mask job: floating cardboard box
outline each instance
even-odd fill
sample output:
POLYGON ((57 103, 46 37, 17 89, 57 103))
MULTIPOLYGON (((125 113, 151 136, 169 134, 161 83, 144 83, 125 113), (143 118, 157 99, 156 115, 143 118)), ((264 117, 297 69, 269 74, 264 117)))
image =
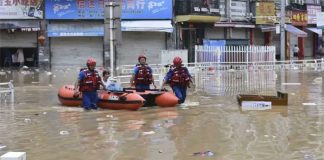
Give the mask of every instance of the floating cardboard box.
POLYGON ((277 94, 277 96, 273 96, 255 95, 249 95, 239 94, 237 97, 237 99, 240 105, 242 106, 242 102, 245 101, 256 101, 267 102, 271 102, 271 105, 288 105, 288 95, 287 93, 283 93, 278 91, 277 94))

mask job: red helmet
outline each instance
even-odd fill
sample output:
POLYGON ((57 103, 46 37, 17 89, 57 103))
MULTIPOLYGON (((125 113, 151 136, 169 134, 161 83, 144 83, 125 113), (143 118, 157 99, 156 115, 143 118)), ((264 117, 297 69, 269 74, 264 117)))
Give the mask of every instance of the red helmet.
POLYGON ((177 58, 176 56, 173 60, 173 64, 176 65, 181 65, 182 63, 182 59, 181 58, 177 56, 177 58))
POLYGON ((92 66, 96 65, 96 60, 93 58, 89 58, 87 61, 87 66, 92 66))
POLYGON ((139 62, 141 58, 144 58, 146 61, 146 56, 143 54, 142 54, 138 56, 138 60, 139 62))

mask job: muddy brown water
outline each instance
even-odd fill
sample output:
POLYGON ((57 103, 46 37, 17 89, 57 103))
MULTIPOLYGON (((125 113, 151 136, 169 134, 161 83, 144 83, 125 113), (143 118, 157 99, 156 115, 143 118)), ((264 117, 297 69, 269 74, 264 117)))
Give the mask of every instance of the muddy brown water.
POLYGON ((65 68, 50 71, 26 70, 0 70, 0 82, 6 82, 13 79, 15 87, 15 100, 13 104, 0 100, 0 155, 10 151, 26 151, 28 160, 56 160, 60 159, 69 160, 107 160, 111 159, 122 160, 169 160, 206 159, 229 160, 303 160, 324 159, 324 107, 321 77, 322 73, 318 71, 288 70, 274 71, 232 71, 209 73, 200 77, 198 88, 189 90, 189 96, 185 104, 174 108, 144 108, 138 111, 124 111, 104 110, 85 112, 80 108, 61 107, 57 99, 57 89, 64 84, 73 84, 77 75, 77 70, 65 68), (262 94, 271 95, 279 90, 289 93, 289 106, 272 106, 271 110, 259 111, 247 111, 240 108, 236 100, 236 94, 241 93, 262 94), (200 155, 193 156, 193 153, 209 151, 215 154, 208 158, 200 155))

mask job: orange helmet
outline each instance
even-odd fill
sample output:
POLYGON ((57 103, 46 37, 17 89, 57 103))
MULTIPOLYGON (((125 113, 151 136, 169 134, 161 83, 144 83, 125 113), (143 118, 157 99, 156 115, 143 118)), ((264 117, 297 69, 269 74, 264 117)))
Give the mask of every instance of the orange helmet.
POLYGON ((181 65, 182 63, 182 59, 181 58, 177 56, 177 58, 176 56, 173 60, 173 64, 176 65, 181 65))
POLYGON ((87 66, 92 66, 96 65, 96 60, 93 58, 89 58, 87 61, 87 66))
POLYGON ((146 61, 146 56, 143 54, 142 54, 138 56, 138 60, 139 62, 141 58, 144 58, 146 61))

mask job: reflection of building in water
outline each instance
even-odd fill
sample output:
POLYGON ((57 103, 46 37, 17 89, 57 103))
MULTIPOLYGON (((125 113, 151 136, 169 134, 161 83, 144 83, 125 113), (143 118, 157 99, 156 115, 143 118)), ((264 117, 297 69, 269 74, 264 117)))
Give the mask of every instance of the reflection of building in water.
POLYGON ((276 86, 276 75, 275 71, 271 70, 259 71, 251 71, 245 70, 247 71, 236 71, 232 72, 228 71, 219 71, 214 74, 210 75, 207 74, 203 75, 199 75, 200 81, 198 87, 204 91, 211 94, 222 95, 235 95, 239 93, 244 93, 251 92, 263 89, 274 89, 276 86))

